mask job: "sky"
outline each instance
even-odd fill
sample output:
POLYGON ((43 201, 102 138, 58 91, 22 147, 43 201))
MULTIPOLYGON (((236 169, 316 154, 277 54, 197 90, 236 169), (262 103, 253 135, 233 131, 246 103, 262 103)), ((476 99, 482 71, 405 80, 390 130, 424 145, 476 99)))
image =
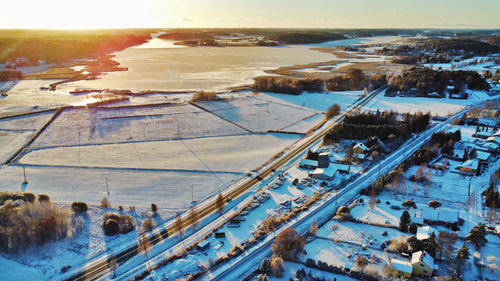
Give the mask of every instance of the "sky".
POLYGON ((0 29, 20 28, 79 29, 109 28, 180 27, 233 27, 286 28, 500 28, 500 0, 326 0, 12 0, 1 2, 0 29))

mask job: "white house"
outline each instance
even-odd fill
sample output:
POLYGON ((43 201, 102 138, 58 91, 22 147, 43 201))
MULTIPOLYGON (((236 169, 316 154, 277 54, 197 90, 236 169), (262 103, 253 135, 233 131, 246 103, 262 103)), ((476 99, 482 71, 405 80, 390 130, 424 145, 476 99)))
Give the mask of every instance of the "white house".
POLYGON ((432 276, 433 269, 434 270, 438 268, 434 264, 434 259, 427 252, 423 251, 419 251, 412 254, 411 262, 413 269, 413 274, 419 276, 432 276))
POLYGON ((391 259, 390 262, 391 275, 395 278, 410 278, 413 270, 413 266, 410 262, 396 259, 391 259))
POLYGON ((354 153, 363 154, 368 152, 369 150, 363 143, 359 143, 357 144, 353 147, 353 151, 354 153))

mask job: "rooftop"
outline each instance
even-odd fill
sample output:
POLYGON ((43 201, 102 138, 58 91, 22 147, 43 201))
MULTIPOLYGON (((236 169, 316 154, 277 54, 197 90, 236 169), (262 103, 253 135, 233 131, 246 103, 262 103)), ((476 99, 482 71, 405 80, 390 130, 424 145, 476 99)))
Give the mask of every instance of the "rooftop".
POLYGON ((413 269, 413 267, 410 262, 396 259, 391 259, 390 266, 391 269, 394 269, 401 272, 412 273, 413 269))

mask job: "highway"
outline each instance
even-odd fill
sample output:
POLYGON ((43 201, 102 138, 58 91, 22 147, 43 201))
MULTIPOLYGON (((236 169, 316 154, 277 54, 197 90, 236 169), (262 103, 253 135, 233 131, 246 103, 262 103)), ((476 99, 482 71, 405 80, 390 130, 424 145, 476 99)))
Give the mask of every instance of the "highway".
MULTIPOLYGON (((233 200, 250 189, 277 170, 292 161, 307 149, 322 140, 323 136, 333 127, 337 124, 342 121, 347 112, 354 112, 361 108, 386 88, 380 88, 371 92, 351 105, 345 112, 335 119, 325 123, 322 128, 310 136, 306 137, 298 142, 281 156, 262 169, 257 175, 242 181, 222 192, 224 200, 229 198, 233 200)), ((116 251, 115 255, 106 254, 93 260, 89 261, 84 265, 75 268, 59 277, 58 280, 98 280, 106 276, 111 272, 110 265, 114 257, 119 266, 123 266, 128 261, 139 254, 136 241, 132 241, 116 251)), ((157 228, 152 233, 148 234, 148 238, 153 246, 163 241, 167 238, 177 233, 177 228, 175 225, 175 220, 171 220, 164 225, 157 228)), ((196 207, 199 220, 217 211, 217 205, 215 204, 216 196, 212 196, 204 201, 196 207)), ((165 250, 164 252, 172 252, 172 249, 178 249, 197 242, 197 237, 202 237, 204 233, 200 230, 186 238, 170 249, 165 250)), ((191 225, 189 219, 189 212, 185 212, 181 217, 183 230, 187 228, 191 225)), ((131 271, 129 270, 121 276, 117 276, 118 279, 124 279, 125 275, 132 277, 131 271)), ((143 265, 133 268, 134 275, 140 274, 135 268, 143 268, 143 265)), ((211 224, 208 228, 213 228, 226 221, 219 221, 217 225, 211 224)))
MULTIPOLYGON (((423 132, 417 137, 408 141, 397 150, 351 182, 339 192, 331 196, 319 204, 313 205, 308 213, 301 216, 294 221, 281 226, 275 233, 278 233, 287 227, 291 227, 295 229, 300 233, 306 233, 314 218, 319 224, 335 212, 339 206, 344 205, 359 195, 360 190, 366 187, 381 175, 390 171, 425 143, 435 132, 443 130, 450 125, 453 119, 461 117, 465 113, 473 108, 469 107, 454 114, 445 121, 430 128, 423 132)), ((274 239, 273 235, 268 235, 265 240, 260 243, 256 246, 248 250, 240 256, 205 275, 202 280, 240 280, 257 268, 264 257, 269 257, 271 254, 271 246, 274 239)))

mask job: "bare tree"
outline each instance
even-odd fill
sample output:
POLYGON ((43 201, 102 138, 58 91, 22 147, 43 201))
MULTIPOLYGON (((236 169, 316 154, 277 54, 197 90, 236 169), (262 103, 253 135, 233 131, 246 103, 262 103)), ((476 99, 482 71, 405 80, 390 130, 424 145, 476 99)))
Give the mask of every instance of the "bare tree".
POLYGON ((492 201, 487 212, 486 216, 487 220, 490 224, 494 224, 498 218, 495 206, 495 201, 492 201))
POLYGON ((194 206, 192 206, 190 207, 189 220, 191 225, 193 229, 194 231, 198 225, 199 218, 198 217, 198 213, 194 206))
POLYGON ((183 224, 181 214, 178 212, 175 219, 175 227, 178 233, 179 237, 182 237, 183 235, 183 224))
POLYGON ((369 203, 370 211, 372 211, 376 206, 376 192, 374 187, 372 186, 370 193, 369 203))
POLYGON ((426 180, 425 182, 424 195, 427 196, 428 194, 429 189, 431 184, 432 176, 432 169, 430 168, 429 167, 425 173, 426 180))
POLYGON ((221 213, 224 211, 224 200, 221 193, 219 193, 216 199, 216 204, 218 212, 221 213))
POLYGON ((311 224, 309 231, 310 234, 314 236, 316 235, 314 234, 316 234, 318 230, 318 226, 315 219, 314 219, 312 223, 311 224))
POLYGON ((138 238, 138 250, 140 254, 144 254, 148 259, 148 255, 151 250, 152 246, 152 245, 148 237, 143 232, 138 238))

